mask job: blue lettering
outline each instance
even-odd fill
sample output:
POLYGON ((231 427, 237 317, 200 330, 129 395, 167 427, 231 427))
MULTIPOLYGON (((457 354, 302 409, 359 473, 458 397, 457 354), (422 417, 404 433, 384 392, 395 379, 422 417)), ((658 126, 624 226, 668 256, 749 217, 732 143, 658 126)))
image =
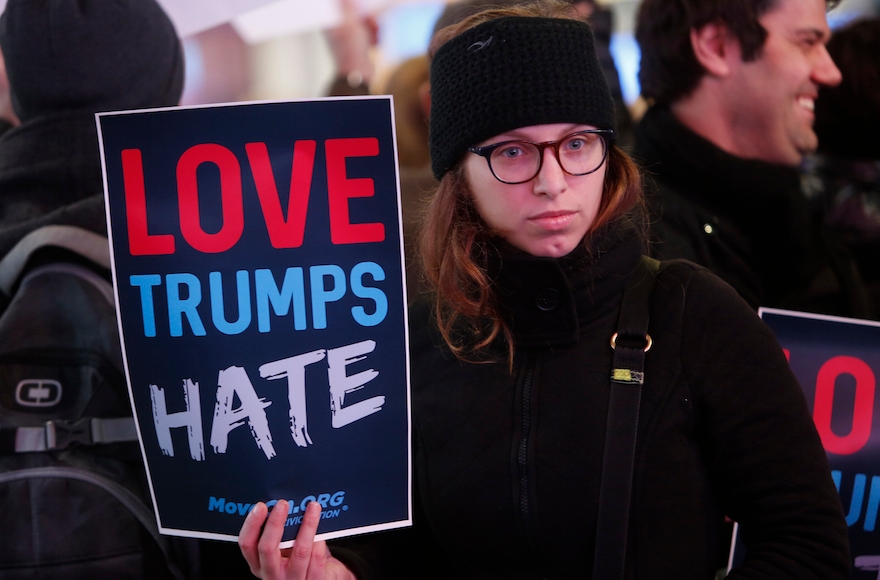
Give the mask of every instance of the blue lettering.
MULTIPOLYGON (((208 273, 207 288, 210 300, 203 293, 202 281, 193 273, 172 273, 164 276, 169 332, 172 337, 183 337, 187 326, 193 336, 206 336, 206 328, 202 317, 207 316, 206 309, 210 307, 210 320, 217 331, 227 335, 238 335, 250 329, 255 305, 258 331, 262 333, 271 332, 273 316, 282 317, 292 314, 294 331, 307 330, 309 323, 307 309, 307 288, 311 303, 311 319, 313 329, 325 329, 328 325, 327 315, 328 305, 346 297, 349 287, 354 300, 360 298, 360 303, 351 307, 350 313, 354 322, 364 327, 373 327, 384 321, 389 313, 389 303, 386 292, 375 284, 386 279, 386 273, 377 262, 368 261, 355 264, 348 276, 341 266, 331 264, 310 266, 306 283, 304 267, 288 267, 280 285, 269 268, 253 270, 254 280, 252 289, 249 270, 240 270, 235 273, 235 300, 224 300, 224 293, 230 291, 230 281, 224 282, 224 272, 216 271, 208 273), (227 307, 231 310, 237 308, 238 314, 229 319, 227 307), (201 305, 204 297, 209 304, 201 305)), ((159 274, 130 275, 130 285, 138 289, 142 311, 144 335, 151 338, 157 336, 156 301, 154 289, 162 286, 163 280, 159 274)), ((159 298, 159 311, 164 306, 159 298)))
POLYGON ((153 275, 130 275, 130 285, 139 288, 143 315, 144 333, 146 337, 156 337, 155 315, 152 291, 152 287, 161 285, 161 277, 155 274, 153 275))
POLYGON ((238 320, 232 324, 225 319, 222 280, 221 272, 213 272, 209 273, 212 320, 216 328, 225 334, 230 335, 240 334, 246 330, 251 321, 251 312, 249 282, 249 273, 245 270, 238 270, 236 274, 236 282, 238 313, 238 320))
POLYGON ((168 303, 170 334, 177 337, 183 336, 183 328, 182 320, 185 315, 195 336, 205 336, 206 332, 196 308, 201 301, 201 287, 198 278, 191 273, 166 274, 166 291, 168 303), (186 299, 180 297, 180 285, 186 285, 188 289, 188 295, 186 299))
POLYGON ((276 316, 285 316, 289 312, 291 303, 293 307, 294 330, 306 330, 306 320, 305 293, 303 271, 302 267, 290 267, 286 271, 280 292, 271 271, 267 269, 260 269, 255 271, 255 281, 258 327, 261 333, 270 332, 269 303, 276 316))
POLYGON ((866 478, 865 474, 856 474, 853 489, 849 511, 846 517, 847 526, 852 526, 859 520, 864 497, 866 478))
POLYGON ((387 297, 383 291, 374 287, 363 286, 363 278, 364 274, 370 274, 374 281, 383 281, 385 277, 384 269, 374 262, 362 262, 353 267, 351 274, 351 291, 358 297, 375 301, 376 308, 374 314, 367 314, 365 308, 361 306, 352 307, 352 315, 355 321, 362 326, 368 327, 375 326, 382 322, 387 315, 388 307, 387 297))
MULTIPOLYGON (((849 527, 857 524, 861 516, 867 482, 867 475, 855 474, 849 509, 845 519, 849 527)), ((865 531, 872 532, 876 529, 877 516, 880 509, 880 476, 873 476, 871 480, 869 494, 865 512, 863 527, 865 531)), ((831 475, 839 494, 841 488, 842 472, 838 470, 832 470, 831 475)))
POLYGON ((326 303, 340 300, 345 295, 346 287, 345 274, 339 266, 333 265, 324 265, 320 266, 311 266, 310 271, 310 280, 313 324, 315 329, 323 329, 327 328, 326 313, 326 303), (333 277, 333 286, 328 290, 325 286, 324 280, 325 276, 333 277))
POLYGON ((873 476, 871 480, 870 492, 865 514, 864 530, 872 533, 875 529, 878 511, 880 507, 880 476, 873 476))
MULTIPOLYGON (((286 525, 300 524, 302 520, 302 515, 294 515, 304 510, 312 502, 318 502, 322 507, 322 518, 330 518, 339 516, 340 509, 329 509, 342 505, 344 501, 345 491, 339 491, 333 494, 325 493, 307 496, 298 504, 293 500, 288 500, 288 516, 286 525)), ((208 502, 208 511, 226 513, 230 515, 246 516, 253 508, 255 504, 251 503, 228 501, 224 498, 210 496, 208 502)), ((280 500, 270 500, 265 503, 270 510, 276 506, 280 500)), ((341 509, 348 509, 346 506, 341 509)))

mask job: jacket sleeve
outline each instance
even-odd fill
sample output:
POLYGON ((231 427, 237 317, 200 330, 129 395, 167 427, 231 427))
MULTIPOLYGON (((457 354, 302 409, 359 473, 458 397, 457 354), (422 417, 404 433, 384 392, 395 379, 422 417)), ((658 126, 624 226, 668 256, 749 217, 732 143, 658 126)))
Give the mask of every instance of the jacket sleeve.
POLYGON ((702 438, 710 476, 726 515, 740 524, 741 537, 747 549, 745 563, 731 571, 729 579, 793 578, 823 580, 848 578, 851 562, 848 547, 847 528, 838 494, 832 480, 827 460, 803 394, 774 335, 732 288, 701 268, 688 285, 682 330, 682 366, 696 403, 698 436, 702 438))

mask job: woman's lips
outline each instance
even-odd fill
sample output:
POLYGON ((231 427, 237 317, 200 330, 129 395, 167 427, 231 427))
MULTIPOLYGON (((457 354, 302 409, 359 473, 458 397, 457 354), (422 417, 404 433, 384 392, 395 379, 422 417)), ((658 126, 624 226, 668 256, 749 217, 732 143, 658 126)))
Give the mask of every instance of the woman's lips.
POLYGON ((572 222, 576 215, 575 211, 561 210, 563 211, 556 211, 544 212, 536 215, 529 218, 529 221, 542 228, 551 231, 556 231, 564 229, 572 222))

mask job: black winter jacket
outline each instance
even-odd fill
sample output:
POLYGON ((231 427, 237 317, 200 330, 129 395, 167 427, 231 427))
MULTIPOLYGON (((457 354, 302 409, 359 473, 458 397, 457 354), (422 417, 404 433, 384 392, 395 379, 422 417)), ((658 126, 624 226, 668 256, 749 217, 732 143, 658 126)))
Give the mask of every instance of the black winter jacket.
MULTIPOLYGON (((403 568, 398 577, 481 578, 587 578, 591 572, 612 356, 609 340, 616 328, 623 288, 641 253, 641 240, 613 226, 593 239, 591 252, 579 251, 559 260, 509 253, 493 273, 518 345, 512 375, 506 361, 470 365, 457 360, 441 340, 427 304, 415 305, 410 317, 416 506, 415 527, 398 533, 388 556, 403 568)), ((680 260, 664 265, 650 300, 652 349, 647 353, 636 457, 626 577, 632 579, 707 580, 713 578, 720 526, 725 514, 740 522, 749 551, 746 563, 729 578, 846 579, 849 565, 845 520, 824 453, 800 389, 772 333, 733 289, 702 267, 680 260)))
POLYGON ((640 161, 647 173, 646 194, 653 215, 652 226, 655 242, 650 253, 659 259, 684 258, 705 266, 734 287, 753 308, 763 306, 872 319, 877 313, 854 261, 846 249, 823 224, 821 215, 811 211, 801 189, 801 176, 796 168, 736 157, 727 153, 678 122, 667 107, 653 106, 637 126, 634 157, 640 161))
POLYGON ((101 163, 95 119, 91 112, 78 111, 48 115, 32 119, 3 133, 0 137, 0 256, 4 255, 27 233, 45 225, 68 225, 75 226, 106 236, 106 228, 101 163))

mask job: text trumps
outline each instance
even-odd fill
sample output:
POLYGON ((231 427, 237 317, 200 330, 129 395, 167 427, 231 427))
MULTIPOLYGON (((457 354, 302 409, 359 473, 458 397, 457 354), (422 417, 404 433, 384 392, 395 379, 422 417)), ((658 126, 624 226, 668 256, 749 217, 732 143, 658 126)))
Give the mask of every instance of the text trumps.
MULTIPOLYGON (((252 303, 256 304, 257 324, 259 332, 266 333, 271 330, 271 313, 277 316, 292 316, 294 329, 299 331, 308 329, 306 317, 306 286, 303 267, 291 267, 286 269, 280 285, 270 269, 254 270, 253 285, 249 271, 241 270, 235 274, 236 318, 230 322, 225 311, 222 273, 214 272, 209 273, 210 319, 217 330, 228 335, 240 334, 249 328, 252 320, 252 303)), ((384 291, 368 283, 385 281, 385 271, 376 262, 360 262, 353 267, 348 277, 339 265, 316 265, 309 268, 308 284, 313 329, 327 329, 327 304, 341 300, 349 291, 370 306, 358 305, 350 308, 351 317, 359 325, 365 327, 376 326, 384 320, 388 312, 388 300, 384 291)), ((172 273, 164 276, 165 292, 161 292, 163 278, 157 274, 130 275, 130 286, 139 288, 144 337, 157 337, 156 303, 167 313, 168 329, 171 337, 184 336, 184 319, 195 336, 205 336, 207 332, 199 310, 203 296, 202 283, 198 277, 189 273, 172 273)))

